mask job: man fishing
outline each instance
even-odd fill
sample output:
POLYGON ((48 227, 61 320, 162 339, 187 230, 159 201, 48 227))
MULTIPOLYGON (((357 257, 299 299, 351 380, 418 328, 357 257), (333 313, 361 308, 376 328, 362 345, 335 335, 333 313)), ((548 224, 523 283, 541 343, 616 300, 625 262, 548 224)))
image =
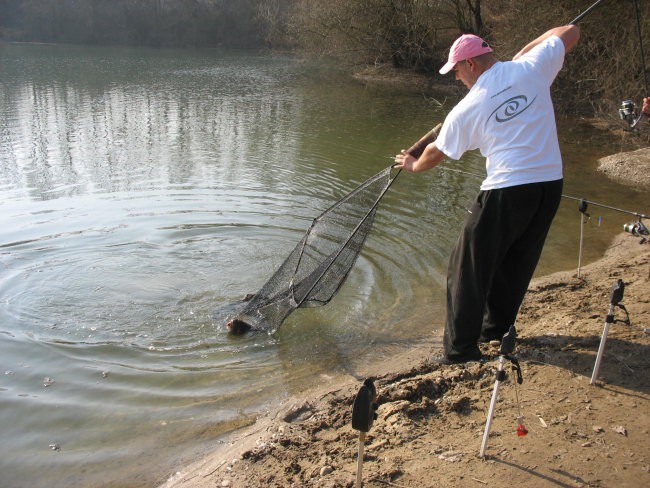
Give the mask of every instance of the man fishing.
POLYGON ((469 89, 468 93, 449 113, 436 140, 428 145, 418 159, 403 150, 395 158, 396 166, 415 173, 431 169, 447 158, 459 159, 465 151, 478 149, 486 159, 487 177, 470 209, 457 244, 450 257, 447 281, 447 314, 443 341, 445 353, 438 360, 446 365, 481 359, 478 341, 500 340, 514 322, 539 258, 550 226, 560 202, 563 182, 562 165, 550 88, 563 64, 565 55, 579 42, 580 30, 574 24, 551 29, 525 46, 508 62, 499 62, 488 43, 475 35, 463 35, 452 44, 447 62, 439 72, 445 74, 453 70, 457 79, 469 89))

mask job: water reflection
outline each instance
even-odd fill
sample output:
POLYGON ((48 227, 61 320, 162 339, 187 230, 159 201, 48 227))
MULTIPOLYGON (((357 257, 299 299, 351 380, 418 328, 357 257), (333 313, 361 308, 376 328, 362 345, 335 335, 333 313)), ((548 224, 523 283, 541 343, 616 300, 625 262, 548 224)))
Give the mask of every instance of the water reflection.
MULTIPOLYGON (((301 121, 301 95, 282 86, 282 65, 270 67, 275 79, 264 73, 264 65, 243 69, 238 65, 193 73, 190 69, 160 74, 161 79, 152 85, 152 76, 137 77, 125 86, 108 77, 88 86, 90 64, 86 64, 76 80, 52 80, 46 69, 33 67, 26 82, 15 75, 16 82, 5 85, 3 113, 8 119, 8 126, 2 138, 3 165, 0 185, 28 191, 31 199, 45 199, 86 193, 142 190, 166 184, 175 185, 205 181, 235 186, 240 181, 256 180, 263 187, 283 178, 285 171, 275 172, 276 167, 262 164, 271 161, 294 161, 299 146, 298 131, 301 121), (249 177, 252 171, 262 173, 256 178, 249 177), (34 81, 31 77, 39 75, 43 77, 34 81)), ((142 66, 143 74, 160 71, 153 58, 150 66, 142 66)))

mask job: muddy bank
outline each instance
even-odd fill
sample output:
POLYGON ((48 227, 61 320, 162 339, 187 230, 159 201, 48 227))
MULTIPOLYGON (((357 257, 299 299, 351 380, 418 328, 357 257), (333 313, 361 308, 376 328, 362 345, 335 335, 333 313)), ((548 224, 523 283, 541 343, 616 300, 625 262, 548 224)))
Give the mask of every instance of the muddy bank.
POLYGON ((598 162, 598 170, 602 172, 611 178, 621 183, 631 185, 641 189, 650 189, 650 148, 646 147, 634 151, 618 153, 602 158, 598 162))
MULTIPOLYGON (((364 487, 468 487, 521 485, 543 487, 636 487, 650 484, 650 454, 647 441, 650 428, 650 385, 647 378, 650 362, 650 246, 627 234, 618 236, 602 259, 582 269, 581 280, 570 270, 533 281, 520 313, 517 354, 521 362, 524 382, 516 388, 512 372, 502 385, 485 460, 477 457, 493 387, 498 351, 494 345, 483 345, 487 362, 443 367, 426 361, 430 351, 417 349, 393 362, 372 366, 362 374, 375 376, 379 394, 378 417, 365 442, 364 487), (620 277, 627 284, 623 302, 630 314, 631 326, 616 322, 611 327, 598 385, 589 384, 613 286, 620 277), (528 434, 522 438, 516 434, 518 415, 523 415, 528 434)), ((354 487, 358 433, 351 428, 351 405, 361 383, 350 378, 333 386, 284 403, 279 410, 265 415, 247 431, 237 433, 230 441, 199 462, 179 470, 164 484, 166 488, 217 486, 246 487, 354 487)), ((617 308, 615 319, 625 319, 625 313, 617 308)))
MULTIPOLYGON (((397 69, 387 65, 377 65, 375 66, 368 66, 353 73, 352 78, 360 82, 372 85, 381 86, 381 85, 395 87, 424 94, 426 100, 438 106, 446 105, 449 99, 456 101, 464 95, 466 91, 463 86, 448 79, 442 80, 433 78, 433 76, 406 70, 397 69)), ((452 106, 450 101, 449 108, 452 106)))

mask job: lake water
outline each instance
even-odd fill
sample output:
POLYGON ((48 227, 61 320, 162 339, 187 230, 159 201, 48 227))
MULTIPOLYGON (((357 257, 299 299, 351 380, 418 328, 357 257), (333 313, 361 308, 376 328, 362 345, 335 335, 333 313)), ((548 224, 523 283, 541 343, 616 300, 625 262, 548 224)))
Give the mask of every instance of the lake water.
MULTIPOLYGON (((218 445, 222 435, 250 422, 273 402, 347 374, 417 343, 437 347, 442 324, 446 260, 480 181, 471 176, 441 169, 418 175, 402 174, 382 201, 373 230, 358 261, 338 296, 327 307, 295 311, 276 334, 231 338, 213 318, 213 310, 260 288, 295 245, 314 217, 371 175, 391 164, 391 156, 442 120, 452 101, 441 107, 421 93, 390 86, 366 86, 333 69, 286 58, 234 52, 20 45, 0 45, 0 485, 4 487, 151 486, 166 479, 180 464, 218 445)), ((641 212, 648 196, 613 183, 595 172, 596 158, 617 150, 573 121, 561 121, 566 170, 565 193, 641 212)), ((577 266, 579 227, 577 202, 565 200, 553 226, 538 274, 577 266)), ((594 209, 586 226, 585 261, 595 259, 630 216, 594 209)), ((482 160, 474 153, 446 166, 482 174, 482 160)))

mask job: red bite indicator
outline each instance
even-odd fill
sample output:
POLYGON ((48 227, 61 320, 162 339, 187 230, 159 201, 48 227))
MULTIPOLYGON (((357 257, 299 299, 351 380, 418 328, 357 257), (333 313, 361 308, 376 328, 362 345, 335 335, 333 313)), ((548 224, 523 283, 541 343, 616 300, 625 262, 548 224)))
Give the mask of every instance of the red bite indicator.
POLYGON ((528 433, 528 431, 523 423, 523 417, 519 417, 518 420, 517 435, 520 437, 526 436, 528 433))

